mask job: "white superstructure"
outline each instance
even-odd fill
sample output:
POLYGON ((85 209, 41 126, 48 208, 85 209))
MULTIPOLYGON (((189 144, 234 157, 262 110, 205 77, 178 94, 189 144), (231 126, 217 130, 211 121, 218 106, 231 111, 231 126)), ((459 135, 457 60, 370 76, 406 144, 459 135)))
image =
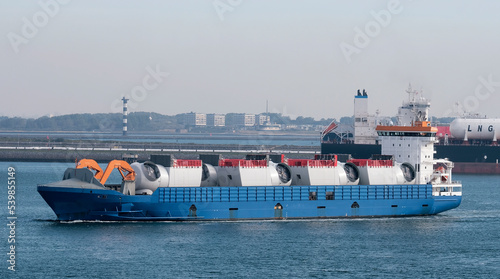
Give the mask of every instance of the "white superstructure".
POLYGON ((412 126, 415 122, 420 121, 420 122, 429 120, 430 101, 423 97, 421 93, 417 91, 412 89, 410 84, 409 87, 406 91, 409 97, 407 102, 403 102, 402 106, 398 110, 398 115, 397 117, 399 126, 412 126))
POLYGON ((367 94, 364 89, 362 94, 359 90, 354 100, 354 144, 375 144, 377 139, 377 135, 375 132, 374 128, 376 125, 376 121, 374 117, 368 113, 368 98, 367 94))
POLYGON ((381 139, 381 148, 383 154, 390 154, 394 156, 394 160, 398 163, 402 163, 404 176, 411 176, 411 172, 415 174, 415 184, 432 184, 432 195, 437 196, 458 196, 462 195, 462 184, 451 179, 453 163, 446 159, 434 159, 434 144, 436 141, 437 128, 431 126, 429 121, 417 121, 411 126, 378 126, 376 129, 381 139))
MULTIPOLYGON (((358 89, 358 92, 354 99, 354 144, 377 144, 378 137, 375 128, 382 122, 390 122, 388 121, 381 121, 382 119, 377 115, 368 114, 368 95, 364 89, 362 94, 358 89)), ((429 117, 430 101, 422 96, 421 92, 412 89, 411 84, 406 91, 408 94, 408 101, 404 101, 402 105, 398 110, 397 121, 397 126, 412 126, 417 122, 428 121, 429 117)))
POLYGON ((409 163, 414 169, 417 175, 416 180, 416 184, 425 184, 430 182, 433 171, 434 151, 434 143, 436 139, 437 128, 431 127, 429 122, 417 122, 416 126, 377 126, 378 135, 384 139, 381 142, 381 150, 382 154, 389 154, 394 156, 394 160, 399 163, 409 163))

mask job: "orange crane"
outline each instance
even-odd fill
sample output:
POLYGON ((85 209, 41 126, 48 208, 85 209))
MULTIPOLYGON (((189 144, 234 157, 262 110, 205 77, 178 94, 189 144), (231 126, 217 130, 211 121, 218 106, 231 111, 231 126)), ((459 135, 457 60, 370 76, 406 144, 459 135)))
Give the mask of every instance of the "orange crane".
POLYGON ((109 162, 104 173, 95 160, 89 159, 81 159, 77 164, 77 168, 83 168, 87 167, 89 169, 97 171, 94 176, 104 185, 112 171, 117 168, 121 175, 123 180, 128 181, 135 181, 135 172, 132 168, 126 161, 120 160, 113 160, 109 162))
POLYGON ((77 169, 84 168, 88 168, 88 169, 96 171, 94 175, 96 179, 101 180, 102 176, 103 176, 103 172, 101 168, 94 159, 82 159, 77 163, 76 167, 77 169))
POLYGON ((132 168, 126 161, 120 160, 112 160, 108 165, 100 181, 104 185, 112 171, 116 168, 120 173, 124 181, 134 181, 135 179, 135 172, 132 168), (123 173, 126 172, 126 174, 123 173))

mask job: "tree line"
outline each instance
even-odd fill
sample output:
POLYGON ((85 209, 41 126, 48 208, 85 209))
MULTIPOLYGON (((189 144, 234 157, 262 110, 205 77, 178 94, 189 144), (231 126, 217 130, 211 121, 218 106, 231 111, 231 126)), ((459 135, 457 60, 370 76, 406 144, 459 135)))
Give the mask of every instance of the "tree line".
MULTIPOLYGON (((77 131, 100 132, 121 131, 123 126, 122 121, 123 117, 121 113, 101 113, 97 114, 73 114, 49 117, 45 116, 38 118, 6 117, 0 117, 0 130, 31 131, 77 131)), ((174 115, 170 116, 157 113, 141 112, 132 112, 127 116, 128 127, 128 131, 156 131, 177 130, 184 129, 183 114, 174 115)), ((272 124, 289 125, 327 125, 334 119, 326 119, 316 120, 311 117, 300 116, 295 119, 292 119, 279 113, 269 113, 270 119, 272 124)))

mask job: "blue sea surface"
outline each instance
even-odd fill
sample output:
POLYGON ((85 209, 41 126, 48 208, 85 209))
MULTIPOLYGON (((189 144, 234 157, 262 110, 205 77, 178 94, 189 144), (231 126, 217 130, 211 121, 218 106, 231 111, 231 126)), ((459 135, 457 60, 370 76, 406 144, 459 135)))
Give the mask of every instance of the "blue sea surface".
POLYGON ((498 278, 500 274, 500 176, 476 175, 454 175, 454 180, 461 180, 463 184, 463 201, 459 208, 434 216, 397 218, 345 219, 295 221, 183 222, 75 222, 65 223, 55 222, 55 215, 36 191, 36 185, 60 180, 65 169, 73 164, 55 163, 0 163, 0 219, 4 223, 0 232, 1 244, 0 278, 244 278, 302 278, 306 277, 315 278, 498 278), (16 184, 15 271, 8 270, 9 235, 7 201, 8 166, 14 167, 16 184))

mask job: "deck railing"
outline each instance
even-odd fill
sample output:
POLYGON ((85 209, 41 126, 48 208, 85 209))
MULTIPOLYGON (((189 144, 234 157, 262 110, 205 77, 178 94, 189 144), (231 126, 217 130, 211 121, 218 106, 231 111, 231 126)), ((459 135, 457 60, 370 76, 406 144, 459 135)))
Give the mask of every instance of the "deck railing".
POLYGON ((167 187, 158 189, 159 201, 164 203, 171 202, 244 202, 263 201, 330 200, 367 200, 390 199, 429 199, 432 195, 432 185, 359 185, 357 186, 307 186, 263 187, 167 187))

